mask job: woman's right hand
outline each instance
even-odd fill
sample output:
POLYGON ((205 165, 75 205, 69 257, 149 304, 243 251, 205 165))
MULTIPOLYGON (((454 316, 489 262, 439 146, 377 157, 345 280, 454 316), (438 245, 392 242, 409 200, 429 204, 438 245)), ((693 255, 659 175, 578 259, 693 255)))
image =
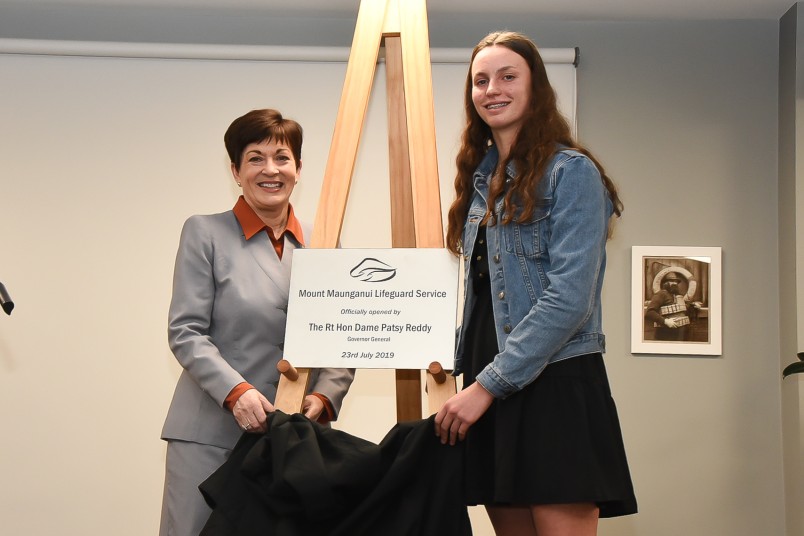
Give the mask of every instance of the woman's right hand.
POLYGON ((244 392, 238 399, 233 408, 233 415, 239 427, 245 431, 251 433, 264 433, 266 430, 267 414, 273 412, 274 408, 267 398, 258 391, 252 388, 244 392))
POLYGON ((455 445, 457 441, 463 441, 469 429, 488 409, 494 400, 493 396, 476 381, 447 400, 435 417, 435 432, 442 444, 455 445))

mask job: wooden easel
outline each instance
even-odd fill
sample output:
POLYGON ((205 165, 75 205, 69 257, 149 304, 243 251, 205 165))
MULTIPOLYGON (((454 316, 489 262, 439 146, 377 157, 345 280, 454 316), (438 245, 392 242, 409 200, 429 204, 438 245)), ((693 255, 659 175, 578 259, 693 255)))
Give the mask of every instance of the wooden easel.
MULTIPOLYGON (((314 248, 335 248, 338 244, 359 143, 380 48, 384 43, 387 83, 392 241, 392 247, 444 248, 435 134, 426 0, 362 0, 360 6, 344 84, 310 246, 314 248)), ((285 360, 278 365, 281 374, 275 404, 276 408, 288 413, 300 412, 309 379, 309 369, 295 369, 285 360)), ((397 421, 413 420, 422 418, 421 389, 421 371, 396 369, 397 421)), ((430 364, 426 382, 430 414, 434 413, 456 390, 454 378, 444 373, 441 363, 430 364)))

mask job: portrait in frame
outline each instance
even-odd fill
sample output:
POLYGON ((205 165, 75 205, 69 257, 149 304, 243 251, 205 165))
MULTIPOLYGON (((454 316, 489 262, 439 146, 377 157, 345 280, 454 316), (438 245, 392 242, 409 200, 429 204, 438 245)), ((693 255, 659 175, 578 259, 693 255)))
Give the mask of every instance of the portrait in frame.
POLYGON ((721 276, 721 247, 673 246, 632 246, 632 300, 631 323, 631 353, 694 355, 722 355, 721 276))

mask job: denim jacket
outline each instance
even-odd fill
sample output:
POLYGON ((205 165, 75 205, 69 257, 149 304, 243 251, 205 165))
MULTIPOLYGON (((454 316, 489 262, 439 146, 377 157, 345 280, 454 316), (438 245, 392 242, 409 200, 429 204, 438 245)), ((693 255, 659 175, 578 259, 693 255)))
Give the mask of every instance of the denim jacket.
MULTIPOLYGON (((605 350, 605 338, 602 332, 601 296, 606 260, 605 246, 609 219, 613 211, 613 206, 598 170, 591 160, 577 152, 565 149, 557 151, 537 187, 538 203, 529 222, 521 223, 497 224, 488 226, 486 232, 493 308, 499 352, 475 379, 495 397, 504 398, 522 389, 537 378, 546 365, 571 357, 605 350)), ((498 161, 497 149, 492 146, 474 174, 474 191, 462 236, 465 269, 463 326, 467 325, 475 300, 471 283, 471 260, 479 225, 487 210, 488 185, 498 161)), ((463 333, 459 328, 455 367, 455 374, 462 372, 465 348, 463 333)), ((513 165, 506 168, 506 187, 516 175, 513 165)), ((501 215, 502 197, 495 204, 495 213, 501 215)))

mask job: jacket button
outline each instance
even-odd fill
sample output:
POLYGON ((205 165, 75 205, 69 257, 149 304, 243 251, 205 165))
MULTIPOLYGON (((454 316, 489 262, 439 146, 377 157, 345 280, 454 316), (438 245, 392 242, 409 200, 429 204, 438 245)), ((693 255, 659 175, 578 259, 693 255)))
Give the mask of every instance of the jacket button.
POLYGON ((504 325, 503 329, 506 334, 510 334, 512 330, 512 328, 510 324, 505 324, 507 325, 504 325))
POLYGON ((503 291, 501 291, 498 296, 501 300, 505 298, 505 292, 503 291))
POLYGON ((493 258, 494 262, 499 263, 500 261, 500 256, 499 254, 495 254, 493 258))

